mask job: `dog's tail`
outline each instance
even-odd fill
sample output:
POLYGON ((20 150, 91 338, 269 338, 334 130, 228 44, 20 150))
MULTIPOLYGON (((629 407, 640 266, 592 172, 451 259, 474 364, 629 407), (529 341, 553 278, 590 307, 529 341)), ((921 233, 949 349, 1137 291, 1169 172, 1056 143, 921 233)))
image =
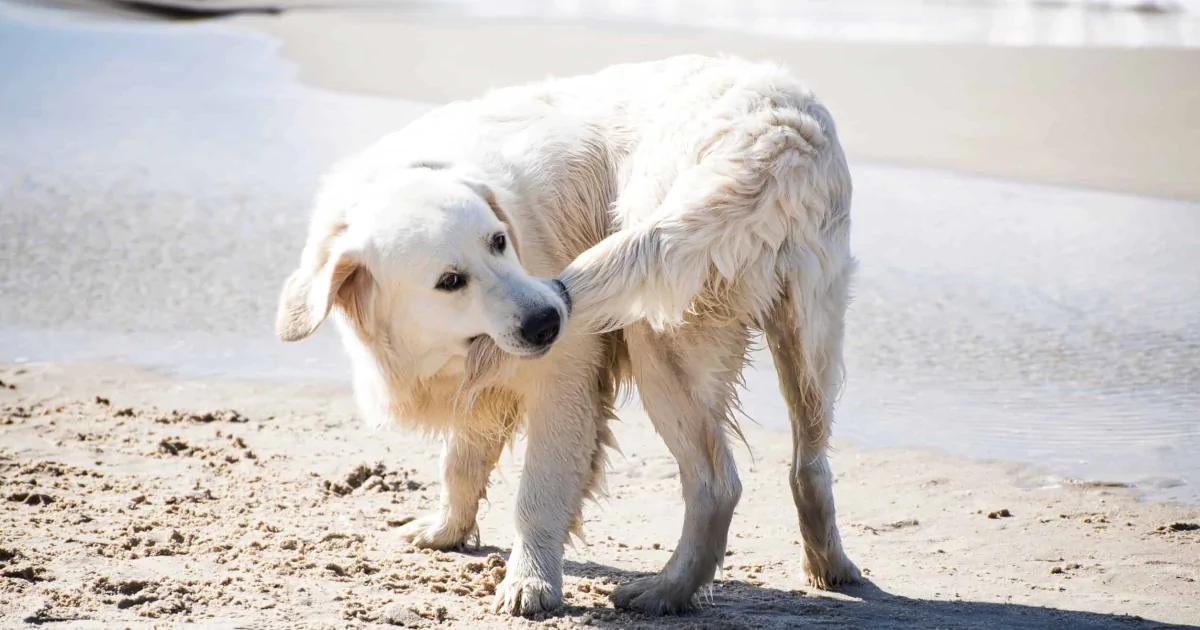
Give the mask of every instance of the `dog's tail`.
MULTIPOLYGON (((788 283, 799 289, 814 283, 831 265, 841 265, 848 252, 850 177, 830 116, 822 104, 806 96, 797 106, 735 112, 707 126, 696 163, 679 173, 669 185, 657 210, 641 222, 618 231, 577 257, 559 277, 572 301, 572 321, 592 331, 613 330, 645 318, 657 330, 681 323, 688 314, 711 305, 698 296, 720 301, 721 285, 742 287, 736 298, 745 303, 725 306, 749 318, 759 319, 780 299, 788 283)), ((649 184, 631 179, 625 190, 645 189, 649 184)))

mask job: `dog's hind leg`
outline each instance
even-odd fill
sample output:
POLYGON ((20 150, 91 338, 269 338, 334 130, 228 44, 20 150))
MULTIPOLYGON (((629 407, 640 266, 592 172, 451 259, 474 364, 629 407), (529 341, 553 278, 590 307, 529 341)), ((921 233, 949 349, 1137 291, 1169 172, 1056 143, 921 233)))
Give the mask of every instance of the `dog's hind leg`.
POLYGON ((476 519, 480 500, 485 498, 489 476, 494 469, 513 426, 505 426, 501 435, 494 435, 452 430, 444 439, 442 459, 442 489, 439 509, 436 513, 425 515, 405 525, 399 532, 400 536, 419 547, 445 550, 462 547, 477 530, 476 519))
MULTIPOLYGON (((793 439, 793 453, 789 480, 798 515, 805 556, 805 568, 811 584, 819 588, 854 582, 860 578, 860 572, 844 552, 836 521, 831 472, 826 454, 833 419, 832 408, 843 378, 842 345, 849 277, 852 267, 851 262, 827 284, 810 277, 812 286, 805 286, 803 280, 792 279, 780 299, 764 319, 764 332, 777 369, 780 388, 788 408, 793 439)), ((803 271, 796 270, 796 276, 804 276, 803 271)))
POLYGON ((644 321, 625 329, 635 381, 647 413, 678 463, 686 508, 682 534, 669 561, 657 575, 622 585, 611 594, 615 605, 649 614, 674 614, 690 608, 700 587, 711 582, 724 557, 730 523, 742 489, 728 442, 728 432, 736 427, 730 414, 736 405, 735 390, 747 346, 747 329, 738 323, 717 327, 693 323, 666 333, 656 333, 644 321))

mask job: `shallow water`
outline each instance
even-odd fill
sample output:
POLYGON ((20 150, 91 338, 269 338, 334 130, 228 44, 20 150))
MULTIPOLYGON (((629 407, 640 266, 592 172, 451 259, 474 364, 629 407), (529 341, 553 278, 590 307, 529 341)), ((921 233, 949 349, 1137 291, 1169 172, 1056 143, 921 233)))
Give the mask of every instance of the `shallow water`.
MULTIPOLYGON (((346 378, 347 365, 328 330, 301 344, 279 344, 271 333, 277 290, 298 256, 315 177, 333 160, 428 109, 428 105, 332 94, 298 86, 269 38, 216 24, 62 23, 51 15, 0 13, 0 58, 12 60, 0 72, 0 253, 0 361, 113 360, 157 365, 184 375, 265 378, 346 378)), ((1200 247, 1200 204, 992 181, 940 172, 855 164, 854 246, 862 264, 847 334, 848 386, 839 409, 837 432, 867 446, 932 447, 959 455, 1034 463, 1058 475, 1139 484, 1154 499, 1200 502, 1200 247)), ((743 398, 748 415, 769 427, 787 424, 768 356, 761 354, 743 398)))

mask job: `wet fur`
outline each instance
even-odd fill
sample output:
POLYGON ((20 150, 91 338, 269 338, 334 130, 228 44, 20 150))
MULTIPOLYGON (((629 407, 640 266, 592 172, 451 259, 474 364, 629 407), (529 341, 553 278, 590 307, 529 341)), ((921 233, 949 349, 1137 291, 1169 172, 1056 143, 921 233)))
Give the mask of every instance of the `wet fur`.
POLYGON ((285 285, 277 328, 282 339, 297 339, 313 332, 312 306, 328 308, 312 284, 340 280, 328 298, 355 368, 356 392, 365 417, 377 423, 400 422, 444 437, 443 494, 439 512, 409 524, 402 534, 422 546, 451 549, 469 540, 489 475, 506 443, 522 428, 530 441, 517 499, 517 534, 505 581, 498 587, 494 607, 502 613, 529 614, 562 606, 562 544, 579 529, 583 500, 602 493, 607 449, 616 447, 607 424, 623 387, 635 382, 652 421, 678 462, 686 506, 684 531, 672 557, 658 575, 624 585, 612 593, 616 605, 655 614, 685 611, 722 563, 730 521, 742 490, 728 442, 738 437, 736 396, 751 334, 763 331, 772 352, 792 425, 794 452, 790 475, 811 583, 823 588, 858 579, 859 572, 845 555, 838 534, 826 451, 833 405, 842 381, 842 333, 854 261, 849 250, 850 177, 830 113, 803 87, 777 66, 687 55, 654 63, 615 66, 597 74, 497 90, 479 100, 443 106, 335 170, 323 187, 300 269, 285 285), (523 268, 532 276, 557 277, 570 299, 572 313, 565 333, 544 358, 522 359, 505 354, 486 336, 473 341, 459 364, 420 374, 410 353, 371 322, 367 271, 337 267, 330 254, 345 226, 345 209, 360 188, 397 170, 432 166, 471 185, 510 229, 523 268))

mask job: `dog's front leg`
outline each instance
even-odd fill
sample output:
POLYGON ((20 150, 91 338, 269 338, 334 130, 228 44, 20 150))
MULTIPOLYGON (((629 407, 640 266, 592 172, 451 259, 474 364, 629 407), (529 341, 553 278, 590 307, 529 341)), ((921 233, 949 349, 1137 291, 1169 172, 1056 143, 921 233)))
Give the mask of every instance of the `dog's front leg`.
POLYGON ((542 386, 529 401, 526 457, 518 491, 516 515, 516 537, 508 563, 505 580, 498 586, 493 608, 496 612, 517 615, 528 615, 555 609, 562 605, 563 550, 569 532, 580 510, 585 488, 592 482, 594 453, 602 447, 597 440, 597 424, 606 421, 601 415, 595 376, 581 380, 570 379, 560 375, 545 377, 556 382, 552 385, 542 386))
POLYGON ((502 451, 508 433, 494 436, 489 434, 453 431, 444 438, 442 462, 442 489, 439 510, 435 513, 420 517, 404 526, 399 534, 419 547, 438 549, 451 549, 463 546, 471 535, 477 531, 476 518, 480 499, 485 498, 488 479, 502 451))

